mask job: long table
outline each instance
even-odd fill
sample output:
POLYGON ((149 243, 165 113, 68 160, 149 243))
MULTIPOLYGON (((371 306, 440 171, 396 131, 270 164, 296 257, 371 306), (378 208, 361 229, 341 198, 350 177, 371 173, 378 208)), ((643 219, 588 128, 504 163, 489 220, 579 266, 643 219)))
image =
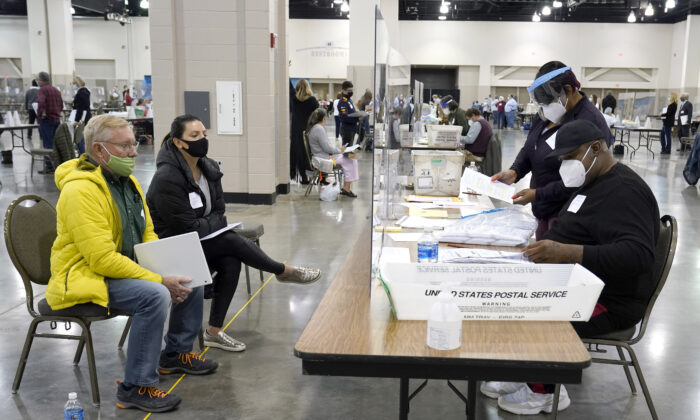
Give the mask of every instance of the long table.
POLYGON ((653 159, 655 155, 651 148, 651 142, 650 135, 653 133, 660 133, 661 129, 659 128, 633 127, 628 127, 616 125, 612 127, 616 138, 619 131, 620 135, 620 141, 622 145, 632 150, 630 154, 630 159, 643 145, 650 153, 651 151, 653 159), (636 149, 631 143, 630 137, 632 132, 638 133, 638 141, 636 149), (643 139, 645 140, 645 144, 641 144, 643 139), (627 141, 625 144, 624 138, 627 137, 627 141))
MULTIPOLYGON (((305 375, 399 378, 400 389, 399 404, 399 419, 407 419, 410 400, 418 391, 409 396, 409 379, 467 380, 466 414, 468 419, 475 419, 476 386, 479 380, 555 383, 580 383, 583 369, 590 365, 591 358, 569 322, 467 321, 463 321, 461 348, 449 351, 437 351, 426 346, 426 321, 398 321, 392 313, 387 296, 379 284, 370 284, 370 230, 369 225, 360 237, 295 345, 294 354, 302 360, 302 370, 305 375)), ((553 415, 556 419, 558 402, 555 398, 553 415)), ((458 390, 448 381, 453 391, 458 390)))
POLYGON ((26 149, 24 138, 24 130, 31 129, 37 129, 38 132, 39 124, 19 124, 21 125, 4 126, 0 126, 0 131, 9 131, 11 135, 12 141, 12 149, 16 148, 20 148, 27 153, 30 154, 30 151, 26 149), (17 138, 19 140, 19 144, 15 143, 17 138))

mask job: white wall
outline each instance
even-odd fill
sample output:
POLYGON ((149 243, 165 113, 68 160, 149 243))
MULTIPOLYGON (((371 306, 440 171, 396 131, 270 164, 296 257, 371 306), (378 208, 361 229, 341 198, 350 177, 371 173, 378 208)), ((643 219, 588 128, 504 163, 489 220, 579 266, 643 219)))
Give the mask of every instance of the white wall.
POLYGON ((347 77, 347 69, 349 62, 349 20, 318 20, 290 19, 288 23, 288 50, 291 63, 289 70, 290 78, 344 79, 347 77))
MULTIPOLYGON (((115 74, 118 79, 127 79, 129 72, 129 51, 132 55, 132 77, 137 80, 143 79, 143 75, 151 74, 150 45, 150 34, 148 24, 148 18, 134 18, 131 26, 132 36, 132 49, 128 48, 127 25, 122 26, 115 22, 98 19, 77 19, 73 20, 73 43, 74 55, 76 59, 110 59, 115 60, 115 74)), ((0 17, 0 58, 21 58, 23 74, 26 78, 31 77, 29 36, 27 19, 23 17, 0 17)))
POLYGON ((30 54, 28 33, 27 18, 4 17, 0 17, 0 45, 0 58, 20 58, 21 60, 23 75, 30 75, 30 54))

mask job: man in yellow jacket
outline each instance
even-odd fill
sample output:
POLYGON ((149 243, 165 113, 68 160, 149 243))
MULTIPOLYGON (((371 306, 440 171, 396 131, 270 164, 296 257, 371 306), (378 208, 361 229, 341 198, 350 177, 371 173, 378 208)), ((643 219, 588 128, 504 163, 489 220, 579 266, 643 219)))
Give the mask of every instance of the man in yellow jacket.
POLYGON ((202 322, 203 308, 203 287, 191 289, 183 285, 190 279, 176 276, 163 277, 140 266, 134 260, 134 244, 158 240, 139 182, 131 175, 138 147, 131 128, 126 120, 110 115, 101 115, 91 119, 85 128, 86 154, 58 166, 54 179, 61 192, 57 206, 57 236, 51 251, 51 277, 46 290, 46 298, 52 309, 57 310, 88 302, 129 313, 133 316, 127 351, 125 378, 117 389, 117 406, 121 408, 137 408, 145 411, 160 412, 172 410, 181 402, 181 397, 158 390, 159 374, 182 372, 193 374, 211 373, 219 366, 215 361, 202 358, 191 350, 202 322), (170 309, 170 319, 165 348, 161 353, 164 324, 170 309))

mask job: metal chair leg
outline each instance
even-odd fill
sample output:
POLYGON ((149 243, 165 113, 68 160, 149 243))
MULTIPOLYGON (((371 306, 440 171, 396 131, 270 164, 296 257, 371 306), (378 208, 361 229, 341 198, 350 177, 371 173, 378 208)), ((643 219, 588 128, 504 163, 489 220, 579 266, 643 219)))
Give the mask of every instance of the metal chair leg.
MULTIPOLYGON (((81 334, 81 338, 78 345, 74 359, 73 363, 74 365, 78 365, 82 356, 82 354, 85 344, 85 338, 86 338, 85 334, 81 334)), ((85 324, 89 330, 91 323, 86 321, 85 324)))
POLYGON ((642 371, 635 353, 630 346, 625 344, 625 348, 628 352, 636 373, 639 382, 645 397, 651 415, 653 420, 658 420, 658 416, 655 409, 651 396, 645 381, 642 371))
MULTIPOLYGON (((262 270, 259 270, 260 282, 263 283, 264 283, 264 275, 262 270)), ((256 238, 254 241, 259 248, 260 246, 260 242, 259 238, 256 238)))
POLYGON ((126 324, 125 327, 123 331, 118 345, 118 349, 120 350, 122 349, 128 335, 132 321, 132 316, 128 316, 126 324))
MULTIPOLYGON (((624 370, 633 395, 637 395, 637 391, 630 372, 629 367, 628 365, 623 365, 624 370)), ((626 359, 623 352, 621 347, 617 346, 616 347, 621 361, 626 361, 626 359)))
POLYGON ((245 269, 245 273, 247 290, 249 296, 251 295, 251 291, 249 275, 249 266, 244 264, 245 269))
POLYGON ((20 358, 12 388, 12 394, 16 393, 20 385, 23 375, 27 360, 33 341, 34 335, 36 331, 38 325, 41 321, 35 318, 32 321, 29 327, 22 352, 20 358))
POLYGON ((96 369, 92 336, 90 330, 90 323, 87 322, 81 325, 83 329, 85 337, 85 342, 87 349, 88 364, 90 376, 92 396, 93 398, 93 406, 100 407, 100 400, 98 379, 96 369))

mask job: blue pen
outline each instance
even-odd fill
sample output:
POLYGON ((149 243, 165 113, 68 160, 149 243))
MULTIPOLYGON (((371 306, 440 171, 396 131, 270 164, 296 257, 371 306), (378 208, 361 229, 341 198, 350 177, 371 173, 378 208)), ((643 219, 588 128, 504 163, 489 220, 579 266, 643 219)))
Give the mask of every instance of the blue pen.
POLYGON ((464 219, 472 217, 479 215, 484 214, 499 212, 505 210, 505 208, 500 208, 496 209, 493 209, 485 211, 483 211, 479 213, 471 215, 467 215, 460 218, 463 219, 464 219))

